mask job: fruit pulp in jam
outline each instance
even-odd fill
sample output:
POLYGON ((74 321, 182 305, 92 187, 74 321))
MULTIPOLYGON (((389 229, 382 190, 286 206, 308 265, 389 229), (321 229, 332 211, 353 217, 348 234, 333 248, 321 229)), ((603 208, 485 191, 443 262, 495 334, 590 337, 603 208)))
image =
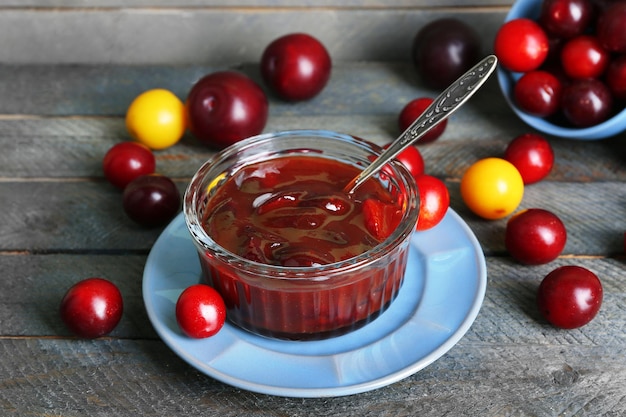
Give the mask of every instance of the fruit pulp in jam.
POLYGON ((361 186, 353 196, 341 190, 358 172, 358 168, 330 159, 300 156, 280 158, 244 167, 220 187, 210 201, 206 211, 208 215, 204 221, 204 228, 212 239, 229 251, 250 260, 266 264, 293 267, 308 267, 343 261, 365 252, 377 245, 396 229, 402 215, 402 208, 393 196, 377 181, 372 180, 361 186))
MULTIPOLYGON (((240 169, 222 183, 208 201, 203 222, 204 229, 213 240, 228 251, 256 263, 293 268, 320 266, 348 260, 368 251, 383 241, 396 229, 403 215, 404 194, 398 191, 391 192, 378 180, 368 180, 349 196, 342 188, 359 173, 359 169, 339 161, 314 156, 288 156, 250 164, 240 169)), ((246 272, 206 255, 202 264, 205 275, 224 297, 229 311, 229 319, 242 327, 269 336, 300 339, 320 338, 343 333, 374 319, 395 296, 401 284, 406 261, 404 252, 388 255, 393 257, 380 266, 340 273, 329 272, 327 277, 310 281, 299 279, 259 280, 258 274, 246 272)))

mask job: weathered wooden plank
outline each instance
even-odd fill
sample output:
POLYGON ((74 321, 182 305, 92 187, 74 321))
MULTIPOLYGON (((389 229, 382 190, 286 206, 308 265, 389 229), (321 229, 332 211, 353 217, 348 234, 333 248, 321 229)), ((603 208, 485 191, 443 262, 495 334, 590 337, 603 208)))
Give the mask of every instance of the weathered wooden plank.
POLYGON ((14 115, 24 114, 41 116, 62 115, 68 116, 83 115, 95 115, 100 116, 125 114, 126 110, 132 99, 142 92, 152 88, 168 88, 183 100, 195 81, 203 75, 219 68, 215 66, 176 66, 153 68, 143 66, 139 67, 127 66, 123 67, 113 66, 55 65, 0 65, 0 92, 4 98, 0 106, 0 113, 14 115))
MULTIPOLYGON (((148 250, 158 235, 160 229, 145 229, 135 224, 124 214, 121 204, 121 193, 106 182, 74 181, 9 181, 0 183, 0 197, 4 215, 0 227, 0 250, 61 251, 73 251, 88 250, 101 251, 148 250)), ((527 187, 520 209, 536 207, 552 210, 560 216, 568 229, 568 240, 564 253, 578 255, 595 255, 623 253, 624 214, 623 203, 626 191, 621 182, 584 183, 544 182, 527 187)), ((458 182, 447 181, 451 196, 451 206, 465 219, 476 234, 487 254, 501 254, 504 250, 503 238, 506 220, 490 221, 481 219, 469 212, 460 197, 458 182)), ((187 182, 181 179, 177 183, 182 194, 187 182)))
POLYGON ((21 8, 26 7, 49 8, 125 8, 129 9, 136 8, 178 8, 176 9, 217 7, 238 8, 252 7, 259 8, 310 8, 321 7, 344 8, 383 8, 387 9, 400 8, 463 7, 508 6, 512 4, 514 0, 475 0, 470 3, 460 0, 322 0, 302 0, 298 1, 288 0, 188 0, 181 1, 175 0, 134 0, 130 1, 112 0, 55 0, 51 1, 39 0, 0 0, 0 7, 8 7, 21 8))
POLYGON ((0 63, 31 63, 160 64, 257 62, 267 44, 277 37, 290 32, 307 32, 319 38, 336 60, 404 60, 417 30, 427 23, 439 17, 457 15, 474 27, 485 42, 485 47, 491 48, 490 42, 508 10, 508 5, 495 8, 481 8, 469 7, 465 9, 404 7, 389 9, 380 7, 366 8, 339 8, 323 7, 307 9, 278 7, 270 9, 248 8, 145 8, 135 9, 113 8, 73 9, 5 8, 0 15, 0 39, 4 40, 0 53, 0 63))
POLYGON ((200 374, 184 363, 161 342, 136 338, 149 336, 147 319, 140 308, 138 275, 141 257, 65 255, 26 256, 22 255, 3 255, 0 261, 8 279, 1 297, 0 384, 2 395, 0 406, 4 412, 75 415, 133 415, 141 411, 144 415, 167 415, 197 413, 204 415, 353 415, 357 411, 363 415, 503 415, 559 415, 584 411, 591 415, 621 415, 624 411, 624 399, 626 317, 623 313, 626 297, 620 277, 623 261, 607 259, 561 259, 551 264, 537 267, 522 267, 498 258, 488 258, 489 282, 484 305, 476 321, 464 339, 441 359, 415 375, 383 389, 345 398, 299 400, 259 395, 226 386, 200 374), (61 287, 73 280, 73 275, 85 276, 96 270, 104 274, 119 274, 115 280, 129 302, 122 322, 112 337, 91 341, 25 337, 32 332, 40 336, 66 334, 55 315, 58 298, 62 295, 61 287), (566 331, 554 329, 543 322, 534 310, 534 294, 541 276, 554 267, 572 262, 587 267, 599 274, 605 289, 604 305, 597 319, 581 329, 566 331), (12 332, 23 325, 25 330, 12 332))
POLYGON ((102 277, 115 283, 121 291, 124 302, 124 311, 122 319, 110 336, 129 338, 155 338, 156 334, 149 323, 143 303, 141 288, 146 255, 140 254, 109 255, 105 254, 96 255, 66 254, 32 255, 25 253, 5 253, 0 256, 0 268, 3 272, 2 286, 3 290, 0 294, 0 335, 13 337, 22 336, 72 336, 61 321, 58 311, 63 295, 74 283, 89 277, 102 277))
POLYGON ((495 416, 623 415, 626 411, 624 386, 626 373, 623 348, 615 346, 608 347, 590 344, 564 347, 558 344, 532 345, 493 344, 461 342, 441 359, 415 375, 378 390, 346 397, 311 399, 285 398, 256 394, 232 388, 200 374, 181 361, 159 341, 104 340, 86 341, 48 339, 2 339, 0 349, 5 357, 0 366, 1 409, 5 415, 122 416, 161 416, 184 415, 222 416, 355 416, 438 416, 442 415, 495 416))
MULTIPOLYGON (((296 103, 283 101, 275 97, 265 86, 261 78, 258 63, 249 63, 229 65, 170 65, 157 67, 133 65, 106 66, 96 65, 0 65, 0 93, 3 99, 0 105, 0 114, 18 116, 28 115, 45 116, 123 116, 132 100, 143 91, 153 88, 167 88, 184 101, 195 82, 204 75, 219 70, 233 69, 245 73, 257 82, 267 93, 270 104, 270 116, 326 116, 397 113, 411 99, 423 95, 436 96, 440 91, 429 90, 422 85, 407 55, 401 62, 338 62, 334 64, 329 83, 319 95, 310 100, 296 103)), ((494 121, 504 114, 510 114, 493 77, 485 88, 470 102, 487 115, 494 115, 494 121)))
MULTIPOLYGON (((494 80, 449 121, 447 133, 436 143, 420 146, 429 173, 445 178, 452 195, 452 206, 473 228, 487 256, 488 286, 481 312, 465 337, 448 354, 418 373, 386 388, 350 397, 301 400, 260 395, 226 386, 197 372, 166 347, 151 328, 141 297, 141 276, 146 256, 161 229, 145 230, 133 224, 122 212, 120 192, 103 180, 99 164, 104 153, 114 142, 128 139, 121 119, 132 97, 150 87, 170 88, 183 99, 194 79, 213 69, 238 68, 259 80, 255 62, 268 40, 294 28, 311 31, 325 41, 336 59, 331 82, 321 95, 307 103, 284 103, 271 96, 271 116, 265 131, 299 128, 325 128, 353 134, 384 144, 398 134, 394 119, 405 102, 418 95, 437 93, 423 89, 408 61, 407 49, 416 30, 426 22, 443 15, 458 15, 480 29, 486 52, 511 0, 483 0, 478 2, 382 0, 232 0, 165 0, 27 1, 0 0, 0 97, 0 206, 5 214, 0 224, 0 269, 3 275, 0 296, 0 415, 127 416, 196 415, 219 416, 352 416, 506 415, 527 416, 594 415, 620 416, 626 414, 626 329, 623 240, 626 169, 623 135, 607 141, 580 142, 551 138, 558 161, 548 180, 527 187, 521 208, 540 207, 556 211, 564 221, 570 236, 563 256, 548 265, 522 267, 507 256, 502 240, 506 221, 482 221, 464 207, 459 194, 459 180, 466 167, 480 157, 499 155, 512 136, 529 130, 506 107, 494 80), (541 278, 555 267, 569 263, 584 266, 597 273, 604 285, 604 303, 597 318, 585 327, 567 332, 550 327, 537 313, 534 297, 541 278), (58 304, 65 290, 77 280, 96 274, 116 281, 126 299, 123 320, 110 337, 90 341, 71 338, 58 317, 58 304), (390 62, 345 62, 349 59, 382 59, 390 62), (165 66, 148 68, 140 63, 159 63, 165 66)), ((158 170, 177 179, 181 192, 197 166, 214 152, 188 136, 177 146, 157 153, 158 170)))
MULTIPOLYGON (((544 345, 558 342, 564 345, 590 344, 608 346, 626 345, 626 292, 623 287, 621 276, 623 260, 608 258, 562 257, 549 264, 538 266, 522 266, 507 257, 487 257, 488 287, 480 314, 465 338, 468 342, 482 343, 544 345), (585 327, 569 331, 562 331, 552 328, 540 317, 536 308, 535 294, 540 281, 548 272, 561 265, 579 265, 594 271, 603 283, 605 293, 603 307, 594 321, 585 327)), ((137 339, 152 339, 156 337, 144 310, 141 285, 146 255, 70 254, 57 254, 37 255, 0 253, 0 267, 3 272, 3 290, 0 296, 0 337, 71 336, 58 316, 59 303, 69 287, 80 280, 92 276, 101 276, 117 284, 124 298, 125 308, 122 320, 110 336, 114 338, 137 339)))
MULTIPOLYGON (((624 231, 626 233, 624 200, 626 196, 626 189, 622 182, 584 183, 556 183, 544 181, 525 187, 525 195, 517 211, 527 208, 541 208, 549 210, 558 215, 564 223, 568 232, 567 242, 563 254, 585 255, 609 255, 622 254, 624 250, 624 231)), ((486 254, 505 254, 504 234, 508 217, 500 220, 484 220, 470 212, 461 200, 458 182, 453 183, 447 182, 451 197, 451 205, 468 223, 481 243, 486 254)))
MULTIPOLYGON (((89 118, 25 118, 0 120, 0 176, 4 178, 42 178, 81 177, 102 178, 101 160, 107 150, 117 142, 130 139, 122 118, 89 118)), ((475 109, 469 104, 450 119, 445 133, 437 142, 418 146, 429 174, 457 181, 472 161, 491 156, 502 156, 507 144, 518 134, 533 131, 510 114, 501 116, 509 122, 507 127, 497 128, 493 119, 475 114, 481 109, 475 109)), ((624 138, 620 136, 609 140, 597 141, 577 141, 549 138, 555 153, 556 161, 548 181, 577 181, 584 182, 609 180, 626 181, 626 156, 623 144, 624 138)), ((270 116, 265 132, 295 129, 320 128, 356 135, 384 146, 400 133, 396 125, 397 114, 391 113, 366 115, 270 116)), ((190 178, 199 166, 214 154, 215 150, 187 135, 179 144, 166 150, 155 152, 158 171, 171 177, 190 178)))
MULTIPOLYGON (((204 66, 171 67, 25 66, 6 66, 0 66, 0 93, 5 99, 0 102, 0 113, 7 115, 0 118, 0 142, 4 151, 0 154, 0 177, 101 177, 100 159, 112 144, 129 138, 124 126, 123 114, 134 97, 148 88, 161 87, 172 89, 183 99, 193 80, 215 68, 204 66), (24 116, 45 114, 51 117, 24 116), (46 75, 56 82, 47 82, 46 75), (110 113, 112 117, 99 117, 110 113)), ((422 88, 410 64, 369 62, 336 65, 330 85, 316 98, 306 103, 286 103, 270 96, 270 116, 265 131, 310 128, 321 128, 353 134, 384 145, 398 135, 397 116, 404 105, 413 98, 420 96, 435 96, 436 92, 422 88)), ((494 79, 463 108, 450 119, 445 134, 436 143, 420 146, 429 173, 452 179, 459 179, 469 163, 481 157, 501 155, 509 141, 515 136, 532 130, 517 119, 505 104, 494 79)), ((557 160, 550 179, 559 181, 626 180, 626 157, 622 143, 625 138, 621 135, 611 140, 586 142, 551 138, 557 160)), ((215 151, 187 135, 181 143, 165 151, 157 152, 158 170, 173 177, 190 177, 198 166, 215 151)), ((244 70, 253 75, 253 66, 244 66, 244 70)))
MULTIPOLYGON (((107 250, 128 251, 149 249, 159 233, 160 229, 147 229, 134 224, 123 212, 121 192, 106 182, 77 181, 73 182, 42 182, 0 182, 0 199, 5 215, 0 226, 0 249, 5 250, 24 250, 37 252, 107 250)), ((185 184, 180 182, 181 192, 185 184)))
POLYGON ((545 265, 527 266, 521 265, 509 258, 501 257, 487 257, 488 284, 483 305, 476 320, 464 339, 468 343, 485 343, 536 346, 554 345, 571 346, 580 345, 623 346, 626 336, 626 315, 624 315, 626 294, 622 280, 623 258, 592 258, 563 256, 545 265), (603 303, 600 311, 594 320, 581 328, 569 330, 557 329, 547 323, 540 315, 536 303, 536 294, 541 280, 550 272, 556 268, 565 265, 577 265, 593 271, 602 282, 604 293, 603 303))

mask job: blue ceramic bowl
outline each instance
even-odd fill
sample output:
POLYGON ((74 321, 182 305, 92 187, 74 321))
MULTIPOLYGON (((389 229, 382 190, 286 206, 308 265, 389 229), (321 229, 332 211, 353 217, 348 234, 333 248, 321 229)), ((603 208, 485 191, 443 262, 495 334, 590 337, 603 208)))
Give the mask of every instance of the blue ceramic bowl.
MULTIPOLYGON (((524 112, 516 104, 513 95, 514 83, 524 74, 511 72, 499 66, 497 72, 498 81, 503 94, 509 105, 516 114, 521 119, 530 126, 546 134, 569 139, 582 140, 594 140, 607 138, 613 136, 626 130, 626 108, 602 123, 590 127, 580 128, 562 126, 552 123, 546 119, 534 116, 524 112)), ((518 18, 526 17, 534 20, 538 19, 540 12, 542 0, 518 0, 513 5, 506 17, 505 22, 518 18)))

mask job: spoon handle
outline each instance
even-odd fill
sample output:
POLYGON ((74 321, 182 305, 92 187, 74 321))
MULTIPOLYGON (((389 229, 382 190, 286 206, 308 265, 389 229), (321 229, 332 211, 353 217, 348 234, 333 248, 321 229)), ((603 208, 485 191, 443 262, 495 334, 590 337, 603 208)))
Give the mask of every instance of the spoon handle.
POLYGON ((429 107, 373 162, 348 184, 344 190, 351 194, 355 189, 406 148, 414 143, 436 125, 447 118, 466 102, 484 83, 495 69, 497 64, 497 57, 490 54, 455 81, 437 97, 429 107))

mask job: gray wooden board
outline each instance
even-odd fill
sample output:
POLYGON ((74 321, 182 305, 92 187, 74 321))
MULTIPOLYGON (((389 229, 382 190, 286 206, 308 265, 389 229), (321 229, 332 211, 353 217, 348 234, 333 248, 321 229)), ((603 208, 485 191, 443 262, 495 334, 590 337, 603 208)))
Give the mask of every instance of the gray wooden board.
MULTIPOLYGON (((161 229, 143 228, 133 223, 123 212, 121 192, 105 182, 75 181, 18 181, 14 182, 0 182, 0 194, 4 215, 0 227, 0 250, 15 251, 55 252, 60 251, 127 251, 148 250, 161 229)), ((617 254, 623 252, 623 234, 626 229, 626 190, 621 182, 606 182, 599 183, 577 183, 545 182, 526 187, 526 192, 520 208, 545 208, 558 214, 568 228, 568 240, 564 254, 587 255, 617 254)), ((490 221, 479 218, 471 213, 465 206, 460 197, 458 182, 448 182, 451 198, 451 207, 464 217, 479 239, 487 255, 504 253, 503 237, 507 219, 490 221)), ((182 193, 187 182, 177 182, 182 193)))
MULTIPOLYGON (((623 345, 626 341, 625 293, 620 274, 624 266, 623 259, 564 256, 548 264, 539 266, 523 266, 506 257, 487 257, 488 285, 484 303, 478 318, 466 336, 467 340, 479 343, 544 344, 554 342, 569 344, 623 345), (569 331, 552 330, 540 317, 535 307, 535 294, 540 281, 549 272, 559 266, 572 264, 584 266, 595 272, 603 283, 605 294, 604 304, 598 319, 580 329, 569 331), (606 331, 609 322, 611 331, 606 331)), ((64 254, 31 255, 24 253, 3 253, 0 257, 0 264, 6 279, 0 299, 0 333, 3 337, 34 336, 70 336, 58 317, 58 307, 62 297, 70 286, 82 279, 92 276, 101 276, 117 284, 125 299, 125 310, 122 322, 110 336, 121 338, 155 338, 144 310, 141 289, 146 255, 64 254)))
MULTIPOLYGON (((30 66, 0 65, 0 114, 0 140, 4 148, 0 158, 0 177, 101 177, 101 158, 112 144, 129 138, 124 126, 123 117, 128 106, 136 95, 150 88, 169 88, 184 100, 190 87, 197 78, 219 68, 210 66, 166 66, 160 67, 130 66, 30 66)), ((309 102, 286 103, 270 95, 270 115, 265 131, 311 128, 322 128, 356 135, 381 144, 387 143, 398 135, 397 116, 407 102, 419 96, 434 97, 437 93, 422 86, 410 63, 359 62, 336 65, 329 85, 319 96, 309 102)), ((449 119, 445 134, 436 143, 420 146, 428 172, 442 177, 459 178, 469 163, 481 157, 501 155, 509 141, 516 136, 533 130, 517 119, 506 105, 494 78, 462 109, 449 119)), ((556 164, 549 179, 557 181, 623 180, 626 174, 624 161, 626 157, 622 134, 612 140, 587 142, 550 138, 556 153, 556 164)), ((215 150, 198 142, 188 135, 177 146, 156 153, 159 170, 174 177, 189 177, 215 150)), ((252 63, 238 68, 258 79, 258 71, 252 63)))
POLYGON ((488 258, 489 284, 483 308, 466 337, 439 360, 416 374, 385 388, 349 397, 320 399, 289 399, 256 394, 229 387, 197 372, 142 328, 149 328, 147 318, 138 310, 140 303, 137 275, 141 259, 127 260, 102 256, 74 255, 20 256, 7 260, 5 254, 0 260, 18 284, 8 286, 0 299, 2 337, 0 341, 0 407, 6 415, 65 415, 118 416, 142 415, 165 416, 199 413, 203 415, 266 415, 270 416, 349 415, 509 415, 622 415, 626 410, 624 401, 626 321, 624 317, 625 294, 620 276, 624 261, 607 259, 559 259, 551 264, 537 267, 521 267, 505 259, 488 258), (58 337, 64 334, 59 319, 51 310, 63 286, 69 286, 77 277, 61 272, 64 263, 73 263, 72 274, 88 274, 91 270, 118 275, 115 279, 130 302, 121 326, 111 337, 90 341, 58 337), (534 293, 541 277, 552 268, 573 262, 595 271, 603 281, 605 292, 604 304, 596 320, 583 328, 570 331, 557 330, 544 323, 534 308, 534 293), (43 280, 47 268, 52 270, 47 280, 43 280), (14 299, 24 300, 16 308, 14 299), (18 326, 25 326, 21 332, 14 332, 18 326))
MULTIPOLYGON (((67 118, 38 118, 17 117, 0 120, 0 141, 3 151, 0 155, 0 178, 8 179, 47 178, 102 178, 102 158, 110 147, 121 141, 130 140, 122 118, 73 117, 67 118)), ((436 176, 458 180, 472 161, 491 156, 502 156, 507 145, 516 135, 534 131, 508 115, 502 117, 510 121, 509 129, 498 125, 501 120, 474 116, 480 109, 462 109, 450 119, 444 135, 437 142, 418 146, 424 160, 426 172, 436 176)), ((622 144, 624 137, 620 136, 609 140, 591 142, 549 138, 555 154, 555 164, 548 178, 552 181, 597 181, 609 179, 622 181, 626 179, 626 149, 622 144)), ((265 128, 266 132, 295 129, 320 128, 356 135, 382 145, 391 142, 398 133, 396 112, 369 115, 271 116, 265 128)), ((200 165, 217 151, 187 135, 175 146, 155 153, 158 172, 177 178, 190 178, 200 165)))
POLYGON ((219 7, 193 8, 148 8, 130 9, 114 7, 94 8, 5 8, 0 15, 0 37, 3 41, 0 51, 0 63, 52 63, 141 64, 233 63, 258 61, 265 47, 275 38, 291 32, 306 32, 318 38, 336 61, 365 60, 393 60, 404 59, 418 30, 427 23, 440 17, 459 16, 476 30, 484 41, 484 49, 490 48, 493 37, 509 8, 509 4, 496 8, 470 7, 464 9, 420 7, 401 7, 390 9, 376 7, 364 8, 323 7, 306 9, 281 7, 264 9, 219 7))
POLYGON ((123 295, 124 303, 123 319, 110 336, 130 338, 157 338, 148 321, 142 299, 141 286, 146 255, 140 254, 109 255, 105 254, 92 255, 88 254, 57 254, 35 255, 22 252, 0 254, 0 268, 3 272, 3 290, 0 296, 0 335, 9 337, 28 336, 67 336, 71 335, 62 323, 58 312, 61 300, 66 291, 75 283, 88 277, 100 277, 108 279, 117 285, 123 295))
MULTIPOLYGON (((0 225, 0 247, 5 250, 14 251, 26 250, 38 252, 104 250, 128 251, 148 249, 158 235, 159 229, 142 227, 132 222, 123 211, 122 192, 105 182, 73 181, 66 182, 29 181, 25 182, 0 182, 0 200, 6 215, 0 225)), ((185 184, 179 184, 182 191, 185 184)))
MULTIPOLYGON (((284 103, 270 95, 270 116, 265 131, 305 128, 323 128, 354 134, 384 145, 397 135, 396 116, 403 105, 415 96, 438 93, 423 88, 408 60, 408 49, 415 31, 435 17, 457 15, 479 28, 486 50, 511 1, 460 2, 352 0, 286 1, 173 1, 57 0, 53 2, 0 0, 0 147, 0 205, 4 215, 0 225, 0 414, 20 416, 163 416, 186 415, 227 416, 394 416, 437 415, 499 416, 626 415, 626 329, 623 244, 626 227, 626 179, 624 134, 606 141, 582 142, 551 138, 557 162, 547 181, 527 186, 520 208, 543 207, 559 214, 568 228, 568 242, 562 257, 544 266, 521 266, 507 256, 502 239, 507 220, 485 221, 470 213, 460 198, 459 183, 463 172, 475 159, 500 155, 513 136, 530 131, 507 109, 494 78, 470 103, 450 119, 445 135, 433 144, 420 146, 427 172, 445 179, 451 194, 451 204, 475 232, 487 257, 488 285, 483 307, 466 336, 445 356, 413 376, 376 391, 342 398, 293 399, 260 395, 226 386, 200 373, 177 357, 154 333, 142 303, 141 280, 147 254, 162 228, 144 229, 131 222, 122 212, 121 192, 104 181, 100 159, 112 144, 128 139, 122 118, 130 101, 139 92, 156 87, 169 88, 183 99, 196 79, 212 70, 236 68, 259 80, 257 61, 262 48, 274 35, 295 29, 319 33, 336 59, 330 84, 317 98, 305 103, 284 103), (596 272, 604 284, 604 304, 597 318, 586 327, 570 331, 556 330, 541 319, 535 306, 535 292, 542 277, 558 265, 579 264, 596 272), (98 274, 118 283, 125 300, 125 315, 110 337, 89 341, 72 338, 57 316, 61 295, 76 281, 98 274), (228 37, 230 44, 218 39, 215 33, 228 37)), ((181 192, 194 172, 214 151, 188 135, 175 147, 156 153, 158 171, 175 178, 181 192)))
MULTIPOLYGON (((333 65, 330 80, 321 93, 311 100, 299 102, 286 102, 276 98, 266 87, 261 78, 258 62, 232 65, 171 65, 157 66, 135 65, 0 65, 0 93, 4 99, 0 103, 0 114, 9 115, 64 116, 123 116, 132 100, 143 91, 153 88, 165 88, 176 94, 181 100, 185 100, 193 84, 204 75, 221 70, 234 70, 243 72, 257 82, 267 93, 270 103, 270 116, 323 116, 387 114, 399 112, 408 101, 419 96, 437 96, 441 91, 430 90, 423 86, 409 57, 405 56, 398 62, 340 62, 333 65)), ((496 120, 504 115, 511 116, 503 98, 499 96, 496 80, 494 76, 485 88, 493 93, 479 92, 468 105, 469 110, 476 106, 496 120)), ((473 114, 466 110, 467 117, 473 114)))
POLYGON ((162 416, 185 415, 218 416, 365 416, 412 417, 417 415, 432 416, 526 416, 601 415, 618 417, 626 413, 624 398, 624 351, 621 347, 592 345, 569 346, 566 350, 560 344, 524 345, 461 342, 444 357, 423 371, 395 384, 376 391, 347 397, 312 399, 292 399, 255 394, 231 388, 194 371, 175 356, 159 341, 110 340, 84 341, 56 339, 2 339, 0 343, 0 351, 6 352, 7 359, 2 364, 0 408, 6 416, 125 416, 162 416))
POLYGON ((387 9, 402 8, 465 7, 509 6, 514 2, 510 0, 474 0, 471 4, 462 0, 303 0, 297 1, 289 0, 144 0, 13 0, 0 0, 0 7, 11 7, 16 8, 31 7, 43 9, 58 8, 75 8, 79 9, 100 8, 118 8, 122 7, 127 9, 140 8, 173 8, 181 10, 189 9, 222 7, 227 8, 239 8, 254 7, 258 9, 289 8, 307 9, 318 7, 345 8, 382 8, 387 9))

